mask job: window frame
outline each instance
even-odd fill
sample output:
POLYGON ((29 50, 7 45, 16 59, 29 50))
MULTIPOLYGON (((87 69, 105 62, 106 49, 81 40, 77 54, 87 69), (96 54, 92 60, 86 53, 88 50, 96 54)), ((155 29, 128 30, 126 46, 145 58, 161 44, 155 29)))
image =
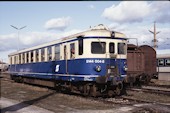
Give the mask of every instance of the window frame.
POLYGON ((165 62, 163 58, 159 58, 161 59, 158 59, 157 65, 160 66, 165 66, 165 62), (163 61, 163 65, 160 65, 160 61, 162 60, 163 61))
POLYGON ((83 39, 79 39, 78 42, 78 51, 79 49, 78 53, 79 55, 83 55, 83 50, 84 40, 83 39))
MULTIPOLYGON (((91 44, 91 53, 94 54, 105 54, 106 52, 106 42, 102 42, 92 41, 91 44), (98 44, 96 43, 101 44, 99 43, 104 44, 104 52, 102 49, 102 52, 97 52, 93 51, 93 47, 96 47, 96 45, 93 46, 94 43, 98 44)), ((95 49, 94 48, 94 50, 95 50, 95 49)))
POLYGON ((54 52, 55 56, 54 59, 56 60, 60 60, 60 45, 58 44, 56 45, 55 46, 55 54, 54 52), (57 48, 59 49, 56 49, 57 48), (58 50, 58 51, 57 52, 57 50, 58 50))
POLYGON ((126 53, 126 43, 118 42, 117 45, 117 53, 120 55, 125 55, 126 53), (119 44, 124 44, 123 50, 124 49, 122 53, 122 49, 120 52, 120 48, 119 44))
POLYGON ((75 57, 75 43, 71 43, 70 46, 70 59, 74 59, 75 57))
POLYGON ((111 42, 110 41, 109 46, 109 53, 114 54, 115 52, 115 43, 111 42), (113 44, 113 52, 111 52, 111 46, 110 45, 113 44))

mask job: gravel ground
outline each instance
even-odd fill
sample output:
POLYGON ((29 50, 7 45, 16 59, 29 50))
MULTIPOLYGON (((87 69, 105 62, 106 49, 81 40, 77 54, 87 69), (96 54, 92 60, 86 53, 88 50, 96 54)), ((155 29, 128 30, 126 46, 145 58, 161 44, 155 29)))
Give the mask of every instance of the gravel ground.
POLYGON ((92 113, 90 112, 97 113, 114 113, 112 112, 121 113, 137 113, 135 112, 144 113, 148 113, 156 111, 157 113, 162 112, 170 112, 170 106, 166 106, 157 104, 154 103, 162 103, 170 104, 170 96, 166 96, 153 94, 149 94, 141 92, 132 92, 128 91, 127 94, 128 97, 146 100, 152 101, 153 103, 146 103, 140 104, 142 103, 132 105, 114 104, 107 103, 96 100, 83 97, 82 96, 72 95, 56 92, 53 90, 47 88, 29 85, 27 84, 16 83, 11 81, 5 81, 1 79, 1 97, 2 97, 15 100, 21 103, 26 103, 24 104, 32 105, 47 109, 48 110, 57 113, 92 113))

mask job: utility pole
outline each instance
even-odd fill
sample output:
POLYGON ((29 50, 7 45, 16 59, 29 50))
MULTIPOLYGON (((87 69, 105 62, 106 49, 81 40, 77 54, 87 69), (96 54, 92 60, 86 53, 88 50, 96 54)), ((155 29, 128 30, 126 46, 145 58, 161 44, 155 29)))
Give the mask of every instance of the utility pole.
POLYGON ((18 31, 18 39, 17 44, 18 42, 17 46, 17 50, 18 52, 20 48, 19 47, 20 43, 19 45, 19 31, 25 28, 27 26, 24 26, 20 28, 16 27, 12 25, 9 25, 18 31))
POLYGON ((158 32, 156 32, 156 22, 154 20, 154 31, 150 31, 150 29, 149 32, 152 32, 150 33, 154 34, 154 39, 151 41, 154 42, 153 49, 154 47, 155 51, 158 46, 157 45, 158 39, 157 41, 156 36, 159 32, 160 33, 160 31, 158 32))

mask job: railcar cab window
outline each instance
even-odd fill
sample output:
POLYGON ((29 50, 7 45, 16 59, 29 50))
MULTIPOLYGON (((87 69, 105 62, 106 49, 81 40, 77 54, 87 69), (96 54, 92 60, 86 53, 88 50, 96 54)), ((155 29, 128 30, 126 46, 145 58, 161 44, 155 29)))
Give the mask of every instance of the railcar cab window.
POLYGON ((106 43, 104 42, 92 42, 91 45, 91 53, 96 54, 104 54, 106 51, 106 43))
POLYGON ((115 53, 115 44, 113 43, 109 43, 109 52, 111 53, 115 53))
POLYGON ((158 59, 158 66, 164 66, 164 59, 158 59))
POLYGON ((124 43, 118 43, 118 54, 126 54, 126 44, 124 43))

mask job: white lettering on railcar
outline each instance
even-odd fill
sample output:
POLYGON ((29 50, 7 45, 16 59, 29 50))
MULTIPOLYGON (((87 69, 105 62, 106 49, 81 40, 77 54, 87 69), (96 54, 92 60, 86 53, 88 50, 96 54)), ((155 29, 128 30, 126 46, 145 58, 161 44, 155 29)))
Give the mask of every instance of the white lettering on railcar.
POLYGON ((55 72, 58 72, 59 70, 60 65, 56 65, 55 72))
POLYGON ((86 63, 105 63, 105 60, 100 60, 97 59, 93 60, 86 60, 86 63))

